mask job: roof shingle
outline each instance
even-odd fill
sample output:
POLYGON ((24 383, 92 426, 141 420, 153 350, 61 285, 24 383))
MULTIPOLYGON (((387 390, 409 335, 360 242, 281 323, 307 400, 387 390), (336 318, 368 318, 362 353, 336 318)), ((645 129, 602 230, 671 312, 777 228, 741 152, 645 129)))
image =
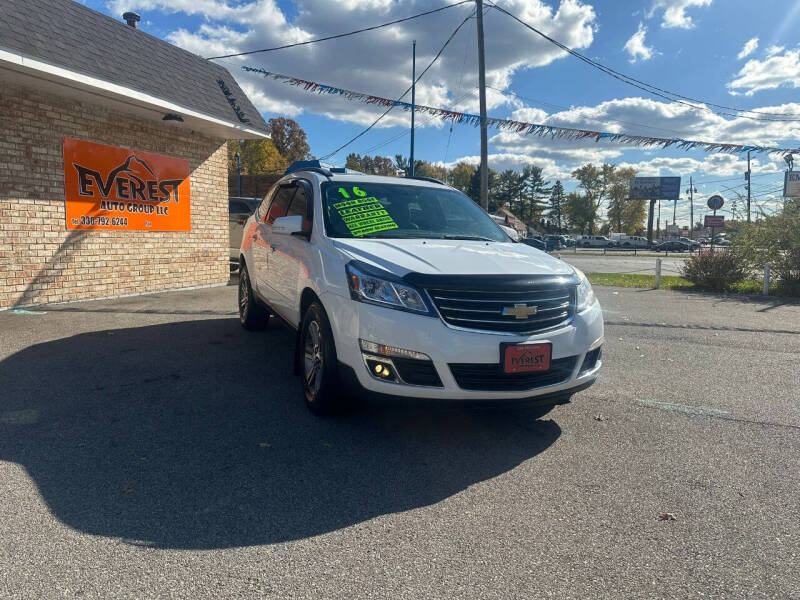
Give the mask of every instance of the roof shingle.
POLYGON ((269 130, 263 118, 238 85, 227 69, 203 58, 70 0, 1 0, 0 5, 0 47, 31 56, 62 67, 140 91, 216 118, 235 123, 246 123, 251 129, 265 133, 269 130), (229 91, 231 96, 226 97, 220 80, 229 91), (233 106, 241 110, 238 116, 233 106))

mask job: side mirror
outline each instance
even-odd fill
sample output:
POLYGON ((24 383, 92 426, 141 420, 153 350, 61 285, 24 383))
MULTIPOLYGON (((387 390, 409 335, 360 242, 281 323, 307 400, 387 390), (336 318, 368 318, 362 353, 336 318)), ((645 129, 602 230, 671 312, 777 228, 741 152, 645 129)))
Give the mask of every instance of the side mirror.
POLYGON ((300 234, 302 231, 303 218, 299 215, 293 215, 291 216, 279 217, 273 222, 272 229, 272 233, 276 234, 287 235, 300 234))

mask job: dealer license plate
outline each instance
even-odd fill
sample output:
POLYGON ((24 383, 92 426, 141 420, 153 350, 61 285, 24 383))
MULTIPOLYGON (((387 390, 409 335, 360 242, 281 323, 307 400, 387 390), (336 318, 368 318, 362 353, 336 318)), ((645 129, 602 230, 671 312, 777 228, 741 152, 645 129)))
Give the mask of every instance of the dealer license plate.
POLYGON ((547 371, 550 367, 552 347, 550 343, 539 343, 537 344, 504 344, 501 348, 501 353, 503 357, 503 372, 509 374, 527 372, 532 372, 547 371))

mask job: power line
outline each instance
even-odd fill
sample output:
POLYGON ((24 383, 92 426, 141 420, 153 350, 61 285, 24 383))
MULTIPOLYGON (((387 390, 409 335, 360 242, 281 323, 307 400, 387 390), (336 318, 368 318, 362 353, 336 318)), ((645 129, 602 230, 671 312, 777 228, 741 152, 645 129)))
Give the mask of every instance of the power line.
MULTIPOLYGON (((413 85, 420 81, 421 79, 439 58, 448 45, 459 31, 470 19, 474 15, 474 9, 471 14, 466 17, 455 29, 449 36, 433 59, 416 79, 413 84, 406 89, 396 100, 398 102, 409 93, 413 85)), ((392 105, 385 111, 371 124, 361 132, 333 151, 320 158, 327 159, 337 154, 343 149, 361 137, 369 131, 392 110, 396 106, 392 105)))
POLYGON ((549 36, 495 3, 491 3, 493 7, 571 55, 621 81, 648 93, 662 98, 671 102, 675 102, 697 110, 704 110, 718 115, 744 118, 757 121, 799 122, 800 119, 788 119, 782 117, 799 115, 792 113, 783 114, 762 112, 729 107, 691 98, 677 93, 666 90, 624 74, 591 59, 549 36), (691 102, 699 103, 720 108, 726 111, 735 111, 734 113, 717 111, 704 106, 697 106, 691 102), (739 113, 750 113, 772 116, 779 118, 767 118, 751 117, 739 113))
POLYGON ((452 4, 389 22, 345 33, 333 35, 295 43, 274 47, 224 55, 219 56, 209 57, 205 60, 212 60, 242 56, 291 48, 350 36, 394 25, 436 13, 473 1, 474 0, 462 0, 452 4))
MULTIPOLYGON (((731 177, 729 178, 720 179, 712 180, 708 180, 695 182, 695 185, 702 185, 721 182, 736 180, 741 179, 738 177, 731 177)), ((751 178, 764 176, 775 175, 784 172, 782 171, 773 171, 775 172, 770 172, 754 174, 751 174, 751 178)))

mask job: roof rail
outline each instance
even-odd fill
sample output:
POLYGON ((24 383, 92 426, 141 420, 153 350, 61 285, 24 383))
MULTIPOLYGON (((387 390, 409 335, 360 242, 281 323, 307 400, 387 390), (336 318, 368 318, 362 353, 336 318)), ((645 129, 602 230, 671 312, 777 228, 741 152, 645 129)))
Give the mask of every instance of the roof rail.
POLYGON ((288 166, 283 175, 287 175, 297 171, 311 171, 320 173, 327 177, 332 177, 332 166, 321 163, 319 160, 303 160, 301 161, 295 161, 288 166))
POLYGON ((411 179, 426 181, 443 185, 448 186, 448 184, 440 180, 431 177, 421 176, 406 176, 406 178, 411 179))

